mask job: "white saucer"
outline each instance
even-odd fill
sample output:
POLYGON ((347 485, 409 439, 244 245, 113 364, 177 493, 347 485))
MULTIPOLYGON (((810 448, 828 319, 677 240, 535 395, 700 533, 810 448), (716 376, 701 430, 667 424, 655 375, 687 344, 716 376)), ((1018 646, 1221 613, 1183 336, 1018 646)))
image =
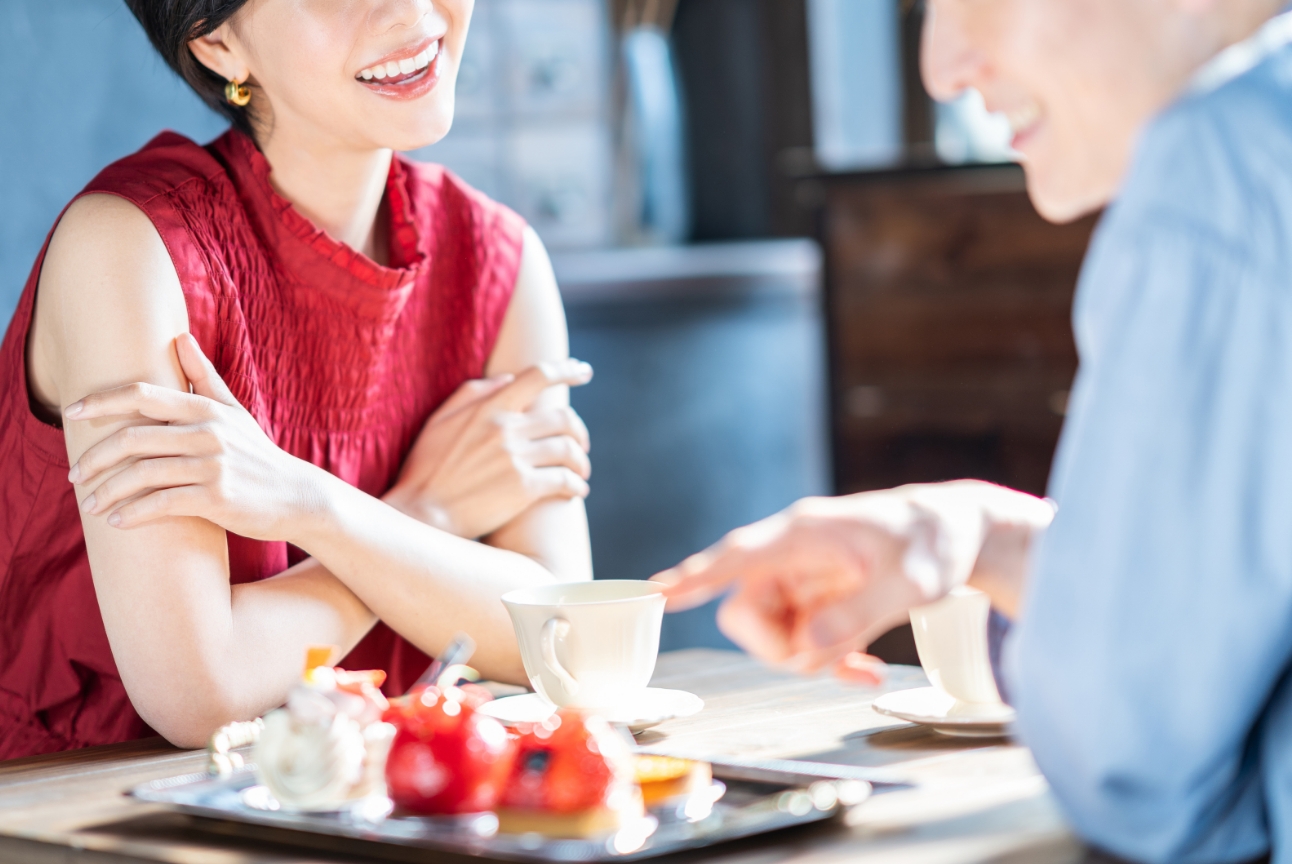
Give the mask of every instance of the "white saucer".
POLYGON ((874 701, 873 707, 877 712, 914 723, 926 725, 943 734, 965 737, 1000 737, 1008 734, 1016 715, 1014 708, 1002 703, 992 704, 974 704, 961 702, 934 687, 926 687, 888 693, 874 701))
MULTIPOLYGON (((595 712, 610 722, 627 726, 634 733, 672 719, 694 715, 704 708, 704 701, 697 696, 685 691, 648 687, 635 702, 595 712)), ((495 700, 484 704, 478 710, 483 714, 493 717, 506 725, 541 722, 558 709, 537 693, 527 693, 495 700)))

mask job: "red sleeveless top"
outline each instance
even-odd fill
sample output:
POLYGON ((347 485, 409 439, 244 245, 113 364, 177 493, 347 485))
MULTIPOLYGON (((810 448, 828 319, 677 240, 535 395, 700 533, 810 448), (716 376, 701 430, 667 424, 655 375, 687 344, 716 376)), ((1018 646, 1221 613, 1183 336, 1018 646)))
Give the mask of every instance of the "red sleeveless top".
MULTIPOLYGON (((205 148, 171 132, 104 170, 81 194, 114 193, 147 213, 168 248, 182 285, 192 333, 233 392, 279 447, 376 496, 388 491, 425 420, 460 384, 482 376, 511 296, 521 259, 523 222, 515 213, 487 199, 439 167, 394 159, 386 190, 390 224, 390 267, 384 267, 328 237, 271 188, 269 164, 248 137, 231 131, 205 148)), ((25 346, 43 257, 42 249, 0 349, 0 759, 116 742, 151 734, 130 704, 116 669, 95 596, 62 432, 32 415, 27 388, 25 346)), ((430 660, 381 624, 343 662, 352 668, 384 668, 389 692, 404 692, 430 660)), ((304 556, 284 543, 259 542, 228 535, 231 580, 237 584, 277 574, 304 556)))

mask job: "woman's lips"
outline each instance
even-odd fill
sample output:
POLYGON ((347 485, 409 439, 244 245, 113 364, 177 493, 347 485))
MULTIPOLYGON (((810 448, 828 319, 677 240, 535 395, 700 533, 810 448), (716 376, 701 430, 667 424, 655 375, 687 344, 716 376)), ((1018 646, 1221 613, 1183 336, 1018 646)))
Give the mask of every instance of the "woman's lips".
POLYGON ((417 99, 432 90, 438 84, 443 53, 439 52, 429 64, 423 68, 378 80, 374 77, 371 81, 358 77, 357 82, 372 92, 385 97, 403 100, 417 99))
POLYGON ((409 99, 418 97, 433 88, 438 83, 442 41, 438 38, 426 40, 418 45, 389 56, 381 61, 360 71, 356 76, 356 81, 376 93, 388 97, 409 99))

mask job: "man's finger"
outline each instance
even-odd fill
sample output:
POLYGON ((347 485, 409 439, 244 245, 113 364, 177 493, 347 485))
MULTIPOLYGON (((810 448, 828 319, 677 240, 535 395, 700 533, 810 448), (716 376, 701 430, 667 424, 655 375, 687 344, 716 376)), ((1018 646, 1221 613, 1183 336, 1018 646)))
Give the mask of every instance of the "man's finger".
POLYGON ((792 648, 784 611, 767 602, 766 591, 774 586, 753 586, 745 581, 718 608, 716 622, 721 632, 756 658, 766 663, 780 665, 792 656, 792 648))
POLYGON ((210 415, 210 399, 161 386, 140 382, 92 394, 64 409, 64 415, 68 420, 84 421, 109 417, 122 417, 137 415, 162 422, 175 423, 193 423, 202 421, 210 415))
POLYGON ((662 584, 667 602, 666 609, 671 612, 682 611, 702 605, 722 594, 745 573, 750 560, 742 549, 718 546, 691 556, 675 567, 657 574, 650 579, 662 584))
POLYGON ((210 361, 202 351, 195 338, 189 333, 185 333, 176 338, 176 347, 182 369, 192 385, 194 393, 232 407, 236 407, 240 405, 210 361))
POLYGON ((801 569, 801 558, 812 550, 797 542, 787 529, 792 527, 785 514, 778 514, 761 521, 733 530, 719 543, 687 559, 675 567, 655 575, 652 579, 664 584, 668 611, 681 611, 701 605, 715 598, 738 580, 751 580, 782 571, 801 569))
POLYGON ((851 649, 860 645, 867 645, 888 630, 908 619, 910 609, 927 601, 916 584, 899 572, 888 572, 875 575, 862 590, 840 599, 816 611, 806 623, 804 634, 806 648, 829 655, 842 653, 841 648, 851 649))
POLYGON ((584 362, 570 358, 562 360, 546 362, 533 366, 516 376, 515 380, 498 391, 492 399, 501 410, 517 412, 527 411, 543 391, 554 386, 580 386, 589 382, 593 375, 592 367, 584 362))
POLYGON ((850 683, 872 686, 881 686, 887 678, 888 670, 887 664, 878 658, 860 651, 852 651, 837 661, 833 670, 834 676, 840 680, 850 683))

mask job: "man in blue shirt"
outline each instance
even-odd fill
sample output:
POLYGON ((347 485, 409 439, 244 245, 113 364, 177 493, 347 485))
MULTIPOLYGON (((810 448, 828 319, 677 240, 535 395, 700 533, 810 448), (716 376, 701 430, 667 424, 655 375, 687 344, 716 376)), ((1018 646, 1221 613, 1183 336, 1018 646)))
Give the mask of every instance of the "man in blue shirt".
POLYGON ((732 589, 718 617, 724 631, 761 658, 818 669, 901 621, 908 609, 967 582, 989 592, 998 610, 1015 619, 1004 680, 1018 711, 1018 727, 1079 834, 1116 854, 1152 861, 1241 861, 1272 850, 1275 860, 1292 862, 1292 454, 1292 16, 1282 0, 929 0, 923 62, 929 90, 943 99, 977 87, 990 107, 1010 116, 1035 206, 1048 218, 1061 222, 1109 204, 1082 274, 1073 315, 1081 364, 1051 482, 1054 504, 977 482, 925 485, 843 498, 806 500, 662 574, 677 609, 732 589))

